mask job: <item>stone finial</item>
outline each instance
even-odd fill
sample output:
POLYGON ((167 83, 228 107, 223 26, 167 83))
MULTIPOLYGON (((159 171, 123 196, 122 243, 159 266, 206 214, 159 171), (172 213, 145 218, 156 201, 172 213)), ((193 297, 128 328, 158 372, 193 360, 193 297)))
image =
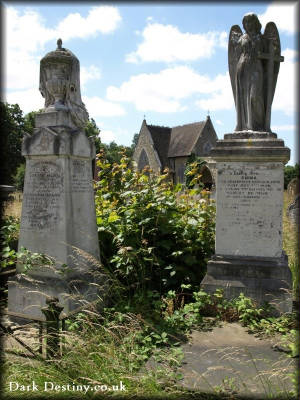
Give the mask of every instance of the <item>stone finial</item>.
POLYGON ((40 83, 39 88, 42 95, 45 99, 45 104, 44 111, 47 113, 60 111, 69 112, 73 124, 79 128, 84 128, 88 118, 88 114, 81 98, 80 85, 80 68, 79 61, 75 55, 69 50, 62 47, 62 38, 57 39, 57 47, 55 51, 51 51, 42 58, 40 64, 40 83))
POLYGON ((62 48, 62 40, 60 37, 57 41, 57 50, 61 50, 62 48))

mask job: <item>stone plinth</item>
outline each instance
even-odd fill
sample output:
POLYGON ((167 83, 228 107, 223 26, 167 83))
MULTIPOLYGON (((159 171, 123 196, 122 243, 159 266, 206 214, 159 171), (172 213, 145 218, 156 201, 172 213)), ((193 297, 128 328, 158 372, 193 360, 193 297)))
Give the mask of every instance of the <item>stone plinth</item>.
POLYGON ((226 298, 236 297, 242 292, 252 298, 260 305, 264 300, 274 303, 279 311, 284 312, 291 310, 291 273, 289 269, 287 259, 282 250, 283 167, 289 159, 289 149, 284 146, 284 142, 273 133, 250 132, 248 131, 225 135, 224 140, 218 141, 216 146, 211 153, 212 158, 216 160, 217 178, 216 205, 217 209, 216 218, 216 236, 215 255, 208 263, 207 273, 201 285, 207 292, 213 292, 218 288, 224 288, 226 298))
POLYGON ((27 135, 23 141, 22 153, 26 159, 26 166, 19 245, 19 250, 23 247, 33 252, 46 254, 55 260, 55 265, 51 266, 44 265, 35 267, 25 274, 21 262, 17 267, 17 278, 9 282, 8 293, 8 310, 9 314, 38 319, 45 319, 40 310, 44 306, 47 295, 59 297, 65 315, 79 307, 84 302, 95 300, 97 296, 97 286, 89 283, 96 283, 91 273, 97 270, 100 260, 92 175, 92 160, 95 156, 95 145, 82 129, 76 129, 69 123, 70 117, 67 111, 39 113, 36 119, 37 125, 32 136, 27 135))

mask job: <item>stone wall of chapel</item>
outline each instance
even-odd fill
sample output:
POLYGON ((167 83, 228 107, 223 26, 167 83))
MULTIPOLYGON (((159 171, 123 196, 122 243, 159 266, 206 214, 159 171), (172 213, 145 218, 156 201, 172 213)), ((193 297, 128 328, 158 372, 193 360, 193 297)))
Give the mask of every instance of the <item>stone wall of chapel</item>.
POLYGON ((175 170, 174 183, 184 183, 185 181, 185 177, 184 173, 186 166, 186 162, 187 164, 188 157, 177 157, 174 159, 175 163, 175 170))
POLYGON ((157 153, 153 146, 153 143, 150 132, 149 132, 147 127, 145 123, 143 123, 139 135, 138 143, 137 144, 133 155, 133 159, 137 164, 138 167, 139 160, 142 154, 143 149, 144 150, 146 154, 149 161, 149 165, 153 172, 157 174, 161 173, 161 166, 159 158, 157 153))
POLYGON ((209 119, 206 124, 201 135, 196 143, 192 152, 196 154, 197 156, 206 158, 209 154, 210 149, 216 145, 216 141, 218 140, 216 133, 210 119, 209 119))

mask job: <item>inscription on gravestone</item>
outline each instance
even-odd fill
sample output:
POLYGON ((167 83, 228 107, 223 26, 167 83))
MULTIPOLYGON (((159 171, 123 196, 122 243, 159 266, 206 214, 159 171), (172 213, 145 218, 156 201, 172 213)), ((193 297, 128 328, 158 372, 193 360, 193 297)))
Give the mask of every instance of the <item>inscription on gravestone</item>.
POLYGON ((60 219, 62 211, 61 208, 64 185, 62 166, 57 163, 49 161, 38 161, 28 165, 27 179, 26 183, 27 189, 24 193, 23 203, 24 203, 22 219, 25 230, 50 229, 56 226, 60 219))
POLYGON ((277 257, 281 255, 282 249, 281 237, 282 197, 282 166, 278 163, 258 164, 237 162, 232 164, 218 163, 218 182, 219 188, 217 200, 218 204, 218 214, 216 234, 216 254, 230 254, 250 256, 254 256, 277 257))
POLYGON ((73 159, 71 169, 72 167, 72 178, 71 176, 72 182, 72 189, 73 193, 83 193, 92 190, 91 180, 90 173, 90 166, 87 161, 83 160, 79 160, 73 159))

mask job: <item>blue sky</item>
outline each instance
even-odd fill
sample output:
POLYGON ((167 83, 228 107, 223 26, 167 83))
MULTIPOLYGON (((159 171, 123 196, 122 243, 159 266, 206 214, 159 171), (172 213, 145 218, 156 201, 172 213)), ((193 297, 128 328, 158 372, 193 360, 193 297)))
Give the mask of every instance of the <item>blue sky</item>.
POLYGON ((242 18, 245 13, 252 11, 258 14, 264 30, 265 24, 273 20, 278 28, 281 40, 281 49, 286 61, 281 66, 273 106, 271 127, 292 151, 290 165, 296 161, 296 116, 297 106, 296 99, 298 64, 298 51, 296 39, 296 3, 281 2, 217 3, 131 3, 121 2, 63 3, 13 2, 4 2, 6 29, 6 63, 5 86, 6 101, 19 104, 24 113, 44 107, 43 99, 38 90, 39 78, 39 61, 48 52, 56 48, 56 40, 61 36, 64 46, 69 49, 79 58, 81 66, 81 94, 90 116, 94 118, 101 131, 100 136, 103 142, 108 143, 113 140, 119 144, 130 145, 134 134, 139 132, 144 115, 148 124, 174 126, 205 120, 208 110, 219 139, 235 128, 236 116, 228 71, 227 50, 228 34, 232 25, 239 24, 242 28, 242 18))

